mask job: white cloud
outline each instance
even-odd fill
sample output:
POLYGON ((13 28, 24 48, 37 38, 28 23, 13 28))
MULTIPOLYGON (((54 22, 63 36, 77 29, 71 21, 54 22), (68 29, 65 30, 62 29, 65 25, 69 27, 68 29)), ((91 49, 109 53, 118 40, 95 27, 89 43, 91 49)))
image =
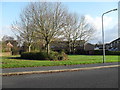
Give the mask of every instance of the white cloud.
MULTIPOLYGON (((86 18, 88 22, 93 24, 97 30, 100 30, 102 26, 102 18, 100 17, 96 17, 94 18, 89 15, 85 15, 86 18)), ((109 27, 112 23, 112 17, 104 16, 104 28, 108 29, 109 27)))
POLYGON ((7 26, 2 26, 2 28, 0 28, 1 29, 0 32, 0 40, 2 40, 2 38, 4 35, 13 36, 14 38, 14 34, 11 30, 11 26, 9 25, 5 25, 7 26))
MULTIPOLYGON (((117 21, 115 22, 112 17, 106 16, 104 16, 104 26, 105 38, 105 42, 108 42, 112 40, 117 38, 118 30, 117 32, 118 29, 117 28, 118 24, 117 26, 117 21)), ((93 17, 89 15, 85 15, 85 16, 87 20, 89 24, 90 23, 94 26, 96 30, 95 35, 95 40, 90 41, 93 43, 97 43, 98 41, 102 41, 102 35, 101 37, 102 33, 102 18, 101 17, 97 17, 93 18, 93 17)))
POLYGON ((106 42, 110 42, 115 39, 118 38, 118 24, 115 25, 115 26, 110 29, 106 30, 105 35, 105 40, 106 42))

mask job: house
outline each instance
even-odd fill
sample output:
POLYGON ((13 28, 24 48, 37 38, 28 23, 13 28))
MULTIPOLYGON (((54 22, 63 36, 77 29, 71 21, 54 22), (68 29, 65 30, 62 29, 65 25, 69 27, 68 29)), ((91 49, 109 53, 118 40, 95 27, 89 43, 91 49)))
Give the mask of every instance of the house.
POLYGON ((103 45, 101 44, 96 44, 94 50, 102 50, 103 49, 103 45))
POLYGON ((120 51, 120 38, 119 38, 115 40, 110 43, 110 47, 109 50, 112 51, 120 51))
MULTIPOLYGON (((89 43, 85 43, 82 39, 81 41, 79 40, 77 41, 76 41, 74 49, 76 53, 81 54, 84 52, 82 51, 86 51, 90 54, 91 52, 92 54, 95 47, 95 45, 89 43)), ((59 51, 63 50, 68 51, 69 47, 68 46, 68 41, 53 41, 52 43, 51 41, 50 48, 54 51, 59 51)))
POLYGON ((66 41, 52 41, 50 45, 50 48, 54 51, 59 51, 65 49, 63 50, 67 49, 68 46, 67 45, 68 42, 66 41))
POLYGON ((90 53, 90 55, 94 53, 95 45, 89 43, 85 43, 84 46, 84 50, 88 52, 89 55, 90 53))
MULTIPOLYGON (((120 38, 113 40, 112 42, 108 43, 105 44, 105 50, 112 51, 120 51, 120 38)), ((97 45, 95 45, 95 48, 99 48, 99 50, 102 50, 103 49, 103 45, 101 44, 97 45)))
POLYGON ((95 45, 89 43, 85 43, 84 46, 84 50, 87 51, 94 50, 95 46, 95 45))
MULTIPOLYGON (((63 50, 64 48, 64 50, 68 49, 68 41, 52 41, 50 45, 50 47, 51 49, 56 51, 63 50)), ((83 49, 84 45, 84 41, 83 40, 79 41, 81 40, 77 40, 75 43, 75 49, 83 49)), ((71 44, 70 43, 70 45, 71 45, 71 44)))

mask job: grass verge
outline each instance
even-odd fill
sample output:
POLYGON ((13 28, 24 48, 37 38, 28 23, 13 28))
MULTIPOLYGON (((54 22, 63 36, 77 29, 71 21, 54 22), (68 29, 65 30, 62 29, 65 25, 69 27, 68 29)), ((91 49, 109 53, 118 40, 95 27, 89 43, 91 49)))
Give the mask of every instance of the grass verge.
MULTIPOLYGON (((14 57, 20 57, 18 56, 8 56, 0 57, 2 60, 2 68, 11 68, 26 67, 32 67, 47 66, 53 66, 66 65, 70 65, 85 64, 89 64, 98 63, 102 63, 102 55, 93 55, 95 56, 91 55, 92 56, 88 55, 68 55, 69 60, 59 61, 53 61, 45 60, 47 61, 41 60, 31 60, 17 59, 11 58, 14 57)), ((106 58, 105 62, 120 62, 120 60, 117 58, 120 56, 114 55, 107 55, 106 58)))

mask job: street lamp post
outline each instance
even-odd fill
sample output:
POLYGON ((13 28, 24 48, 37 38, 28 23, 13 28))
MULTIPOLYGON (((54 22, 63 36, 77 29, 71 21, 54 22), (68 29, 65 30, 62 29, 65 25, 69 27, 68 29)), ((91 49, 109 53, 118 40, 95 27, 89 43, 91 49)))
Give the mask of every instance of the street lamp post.
POLYGON ((116 9, 112 9, 114 10, 110 10, 102 14, 102 36, 103 48, 103 64, 105 61, 105 49, 104 36, 104 27, 103 20, 103 16, 108 13, 114 11, 118 10, 116 9))

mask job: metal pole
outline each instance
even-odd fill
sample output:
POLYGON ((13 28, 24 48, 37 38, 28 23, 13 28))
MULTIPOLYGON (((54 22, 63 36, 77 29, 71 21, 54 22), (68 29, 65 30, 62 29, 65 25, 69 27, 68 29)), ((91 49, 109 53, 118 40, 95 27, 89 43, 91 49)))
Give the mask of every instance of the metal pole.
POLYGON ((102 36, 103 48, 103 64, 105 60, 105 50, 104 37, 104 26, 103 21, 103 17, 104 13, 102 16, 102 36))
POLYGON ((102 14, 102 36, 103 48, 103 64, 105 61, 105 49, 104 36, 104 29, 103 18, 104 14, 106 14, 113 11, 116 11, 118 9, 112 9, 114 10, 110 10, 102 14))

